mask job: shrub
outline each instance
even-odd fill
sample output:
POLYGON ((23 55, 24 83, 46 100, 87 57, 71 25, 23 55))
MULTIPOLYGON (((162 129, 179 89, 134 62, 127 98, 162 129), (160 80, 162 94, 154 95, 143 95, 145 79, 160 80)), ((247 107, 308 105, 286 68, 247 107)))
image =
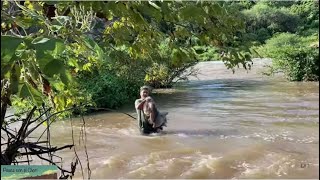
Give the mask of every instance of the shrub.
POLYGON ((139 93, 139 88, 143 83, 143 79, 144 73, 139 68, 129 64, 119 66, 114 63, 111 64, 105 63, 102 67, 96 68, 90 72, 82 73, 79 77, 79 84, 81 85, 80 89, 86 92, 86 94, 90 95, 92 100, 97 107, 108 108, 118 108, 127 103, 131 102, 136 98, 139 93))
POLYGON ((312 46, 312 43, 316 42, 318 37, 316 36, 303 37, 298 35, 287 33, 282 33, 276 35, 267 41, 265 45, 261 47, 260 52, 264 57, 268 57, 273 59, 273 70, 281 70, 286 75, 287 79, 292 81, 313 80, 319 80, 319 54, 318 47, 312 46))

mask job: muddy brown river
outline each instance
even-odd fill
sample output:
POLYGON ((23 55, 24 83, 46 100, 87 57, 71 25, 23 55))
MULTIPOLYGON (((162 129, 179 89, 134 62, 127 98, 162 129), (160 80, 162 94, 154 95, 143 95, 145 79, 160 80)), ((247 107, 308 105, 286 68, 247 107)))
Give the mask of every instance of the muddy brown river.
MULTIPOLYGON (((253 70, 248 72, 242 69, 237 69, 235 75, 220 62, 208 62, 200 63, 196 67, 200 69, 199 80, 193 77, 190 82, 180 83, 174 90, 156 90, 154 97, 160 110, 169 112, 168 119, 168 125, 161 134, 153 134, 149 136, 143 136, 139 134, 137 121, 123 113, 99 113, 85 117, 86 123, 87 147, 92 179, 133 179, 137 178, 158 179, 184 179, 189 178, 204 179, 225 178, 229 179, 250 178, 276 178, 283 179, 296 178, 305 179, 309 178, 319 179, 319 82, 288 82, 280 76, 266 77, 261 74, 264 64, 269 64, 268 60, 257 60, 254 65, 253 70)), ((51 134, 53 138, 53 143, 59 146, 72 143, 70 121, 62 121, 54 124, 51 134)), ((86 157, 83 144, 79 145, 79 137, 82 120, 73 118, 74 132, 78 154, 82 161, 82 167, 86 167, 86 157)), ((65 150, 59 154, 64 160, 66 168, 74 156, 73 152, 65 150)), ((135 116, 134 102, 120 110, 135 116)), ((75 178, 83 178, 79 167, 75 178)))

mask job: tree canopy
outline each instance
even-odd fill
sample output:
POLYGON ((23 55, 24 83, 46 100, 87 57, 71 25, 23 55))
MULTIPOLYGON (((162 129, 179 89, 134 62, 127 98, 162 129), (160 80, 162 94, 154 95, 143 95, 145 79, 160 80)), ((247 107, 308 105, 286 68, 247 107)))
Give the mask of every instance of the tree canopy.
MULTIPOLYGON (((19 98, 28 98, 37 105, 44 103, 51 103, 59 110, 80 102, 86 102, 89 96, 85 88, 90 77, 99 74, 110 74, 103 80, 105 84, 113 82, 118 83, 124 80, 128 82, 126 86, 136 82, 138 86, 146 81, 152 83, 157 77, 169 84, 189 67, 198 62, 194 46, 202 45, 215 46, 223 56, 228 69, 240 64, 246 67, 250 60, 239 48, 247 48, 236 45, 236 33, 241 33, 244 29, 244 22, 238 18, 236 11, 228 9, 224 2, 176 2, 172 1, 160 2, 145 1, 141 2, 101 2, 47 2, 23 1, 19 2, 7 1, 2 1, 1 20, 1 63, 2 67, 1 78, 3 98, 8 101, 2 101, 4 105, 9 104, 12 96, 19 98)), ((125 87, 119 85, 120 89, 125 87)), ((102 81, 100 76, 98 80, 102 81)))
MULTIPOLYGON (((38 106, 44 103, 54 106, 56 110, 62 110, 67 107, 81 103, 106 107, 116 108, 129 101, 137 95, 138 87, 144 84, 148 84, 154 87, 170 87, 177 81, 186 79, 185 74, 193 74, 191 67, 199 61, 217 59, 223 60, 227 68, 234 70, 240 65, 249 70, 252 64, 251 57, 254 45, 258 46, 273 42, 268 40, 280 33, 291 33, 312 40, 308 36, 313 36, 318 33, 319 19, 317 4, 313 1, 275 2, 267 1, 211 1, 184 2, 176 1, 95 1, 91 2, 87 1, 42 1, 2 1, 1 18, 1 62, 2 68, 1 77, 3 110, 9 105, 23 106, 24 101, 32 102, 38 106)), ((272 54, 261 51, 261 55, 274 56, 272 54)), ((315 58, 310 58, 315 60, 318 55, 313 52, 315 58)), ((318 67, 309 67, 314 70, 318 67)), ((276 50, 272 52, 283 52, 276 50)), ((296 45, 301 44, 300 40, 296 45)), ((315 62, 310 64, 319 64, 315 62)))

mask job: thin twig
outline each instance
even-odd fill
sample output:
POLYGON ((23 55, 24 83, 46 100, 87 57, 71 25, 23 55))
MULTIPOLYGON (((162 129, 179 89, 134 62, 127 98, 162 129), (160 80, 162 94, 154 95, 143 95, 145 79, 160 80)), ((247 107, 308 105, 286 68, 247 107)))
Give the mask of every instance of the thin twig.
POLYGON ((23 163, 28 162, 28 165, 30 165, 30 162, 33 160, 26 160, 24 161, 17 161, 14 163, 23 163))
POLYGON ((82 122, 83 120, 83 126, 85 138, 84 136, 85 139, 84 140, 82 135, 82 138, 84 142, 85 152, 87 161, 88 175, 88 179, 90 179, 91 175, 91 171, 89 163, 89 159, 87 151, 86 143, 87 135, 86 137, 85 121, 83 116, 81 113, 82 122))
MULTIPOLYGON (((76 147, 74 146, 74 152, 76 156, 76 159, 79 160, 80 167, 81 169, 83 179, 84 177, 84 173, 82 164, 78 155, 76 151, 76 147)), ((72 136, 72 140, 73 146, 74 144, 74 139, 73 124, 73 118, 71 118, 71 128, 72 136)))
MULTIPOLYGON (((29 156, 27 154, 27 160, 29 166, 30 164, 29 156)), ((25 152, 28 152, 28 150, 25 146, 24 150, 25 148, 25 152)))
MULTIPOLYGON (((47 131, 47 143, 48 141, 47 145, 49 146, 50 149, 51 147, 50 138, 51 140, 50 135, 50 127, 49 120, 48 117, 46 123, 47 121, 47 129, 46 127, 47 131)), ((48 116, 47 112, 49 112, 45 110, 45 107, 43 103, 42 108, 44 109, 44 113, 46 116, 47 118, 48 116)), ((53 161, 51 152, 49 152, 49 156, 51 161, 53 161)))
MULTIPOLYGON (((73 108, 70 108, 57 112, 50 115, 49 118, 50 118, 60 113, 68 111, 75 109, 77 108, 75 107, 71 107, 73 108)), ((37 141, 39 141, 43 135, 46 131, 45 129, 40 136, 37 141)), ((48 125, 51 125, 54 121, 55 123, 55 119, 51 121, 48 125)), ((44 122, 40 123, 41 124, 44 122)))
POLYGON ((9 134, 11 137, 15 137, 15 135, 14 135, 5 128, 3 127, 1 127, 2 130, 6 132, 8 137, 9 137, 9 134))
MULTIPOLYGON (((37 121, 38 120, 44 115, 52 109, 52 107, 49 108, 42 113, 41 113, 39 117, 32 121, 30 121, 30 124, 32 124, 32 123, 37 121)), ((40 109, 39 110, 40 112, 40 109)))
POLYGON ((72 173, 70 171, 63 169, 57 165, 56 164, 55 162, 51 161, 48 159, 42 157, 38 154, 36 154, 39 158, 48 162, 56 166, 57 166, 57 168, 61 170, 63 172, 72 173))

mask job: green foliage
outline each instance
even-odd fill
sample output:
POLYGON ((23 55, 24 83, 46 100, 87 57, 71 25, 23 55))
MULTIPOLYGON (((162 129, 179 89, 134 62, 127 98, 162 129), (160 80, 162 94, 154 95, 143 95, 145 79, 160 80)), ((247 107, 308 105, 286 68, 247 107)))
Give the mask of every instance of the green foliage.
POLYGON ((14 110, 14 111, 16 114, 20 114, 24 112, 28 111, 34 107, 32 106, 36 105, 32 103, 29 103, 33 101, 28 98, 21 98, 18 96, 17 95, 13 95, 11 98, 12 102, 12 106, 14 110))
POLYGON ((160 43, 159 48, 155 49, 155 53, 151 56, 152 60, 149 65, 145 68, 146 72, 144 79, 147 84, 153 87, 158 88, 163 88, 172 87, 175 82, 173 80, 186 80, 186 78, 180 76, 189 71, 188 68, 195 64, 198 60, 195 51, 192 49, 180 47, 177 45, 181 42, 170 43, 170 39, 168 38, 160 43))
POLYGON ((318 2, 305 0, 307 1, 260 1, 250 8, 246 9, 242 11, 245 16, 247 27, 247 31, 244 35, 244 39, 251 41, 254 46, 253 47, 261 46, 259 50, 260 55, 273 59, 273 65, 270 72, 275 72, 282 71, 287 76, 288 80, 296 81, 307 80, 318 80, 319 74, 319 55, 317 47, 312 45, 318 40, 319 29, 319 17, 318 2))
POLYGON ((271 7, 277 8, 290 7, 293 5, 297 4, 297 2, 295 1, 274 1, 262 0, 261 2, 266 4, 270 6, 271 7))
POLYGON ((152 66, 147 69, 147 73, 144 80, 149 84, 153 86, 154 87, 163 87, 168 86, 168 84, 167 82, 169 78, 169 68, 164 64, 153 63, 152 66))
POLYGON ((295 4, 290 7, 290 11, 293 13, 298 15, 301 19, 302 20, 299 26, 299 28, 298 33, 305 36, 315 34, 319 32, 319 2, 315 1, 311 1, 303 0, 305 1, 301 1, 299 4, 295 4))
POLYGON ((237 9, 241 11, 242 10, 249 9, 256 4, 256 1, 241 0, 237 1, 231 1, 227 3, 231 3, 227 5, 231 6, 233 8, 237 9))
MULTIPOLYGON (((242 11, 245 16, 248 36, 247 40, 254 41, 258 40, 259 43, 262 44, 268 39, 272 37, 274 33, 284 32, 297 33, 301 35, 306 36, 318 33, 319 25, 319 3, 316 1, 305 0, 301 1, 258 1, 255 5, 248 8, 242 8, 242 11)), ((236 3, 239 7, 243 7, 240 3, 236 3)))
POLYGON ((317 36, 303 37, 294 34, 286 33, 281 33, 268 40, 266 44, 261 48, 260 52, 265 56, 273 59, 273 69, 283 71, 287 78, 292 81, 311 80, 319 80, 319 53, 318 48, 311 45, 315 42, 319 40, 317 36))
MULTIPOLYGON (((84 33, 90 30, 93 16, 92 11, 86 11, 82 8, 71 7, 71 14, 74 16, 59 16, 53 17, 51 22, 48 19, 48 14, 45 14, 46 10, 45 2, 34 2, 26 1, 22 6, 20 2, 4 2, 1 13, 2 17, 2 25, 11 24, 14 29, 7 29, 8 26, 2 26, 1 43, 1 63, 3 70, 1 73, 1 82, 6 82, 10 85, 4 98, 9 98, 13 105, 22 108, 28 107, 20 104, 29 100, 29 104, 33 104, 39 106, 44 103, 49 106, 53 106, 56 111, 61 111, 68 107, 86 100, 86 96, 81 90, 77 90, 78 84, 73 80, 77 72, 84 70, 83 66, 90 64, 98 65, 98 59, 104 59, 105 55, 95 42, 90 40, 84 33), (16 11, 19 7, 20 11, 16 11)), ((71 4, 61 3, 61 8, 66 9, 71 4)))
POLYGON ((248 33, 252 33, 256 34, 258 39, 260 43, 264 43, 265 40, 269 38, 274 34, 278 32, 295 32, 299 25, 300 21, 300 17, 292 12, 287 8, 283 7, 279 8, 269 5, 269 2, 259 2, 251 8, 243 11, 244 15, 246 16, 246 20, 247 28, 248 33))

